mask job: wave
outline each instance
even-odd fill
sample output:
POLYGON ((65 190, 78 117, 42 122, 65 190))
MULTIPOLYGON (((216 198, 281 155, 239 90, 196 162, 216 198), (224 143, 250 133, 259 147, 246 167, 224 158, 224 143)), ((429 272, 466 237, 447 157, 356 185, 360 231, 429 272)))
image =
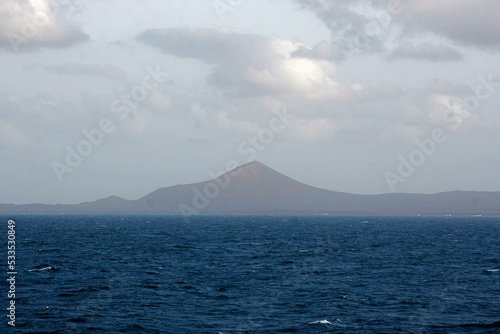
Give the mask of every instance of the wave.
POLYGON ((489 274, 500 272, 500 267, 495 267, 491 269, 488 269, 484 270, 484 273, 489 274))
POLYGON ((37 250, 39 251, 37 252, 49 252, 60 251, 60 249, 58 248, 41 248, 37 250))
POLYGON ((309 323, 309 325, 331 325, 333 324, 329 321, 325 319, 321 320, 314 321, 309 323))
POLYGON ((42 264, 32 269, 30 269, 27 271, 32 272, 49 271, 59 271, 59 269, 54 266, 46 264, 42 264))

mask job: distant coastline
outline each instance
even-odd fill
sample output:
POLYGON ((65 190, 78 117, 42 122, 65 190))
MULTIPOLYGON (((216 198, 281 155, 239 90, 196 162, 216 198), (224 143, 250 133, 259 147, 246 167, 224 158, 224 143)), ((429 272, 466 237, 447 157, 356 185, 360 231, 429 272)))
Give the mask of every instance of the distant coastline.
POLYGON ((0 213, 51 214, 70 213, 81 214, 87 213, 96 214, 166 214, 187 216, 209 214, 220 214, 231 215, 235 214, 276 215, 288 214, 299 215, 365 215, 390 216, 394 215, 413 216, 421 215, 458 216, 500 216, 500 192, 453 191, 434 194, 412 194, 394 193, 375 195, 361 195, 338 192, 317 188, 296 181, 258 162, 254 161, 239 167, 212 180, 197 183, 161 188, 137 200, 129 200, 115 196, 111 196, 96 201, 77 204, 26 204, 22 205, 10 204, 0 204, 0 213))

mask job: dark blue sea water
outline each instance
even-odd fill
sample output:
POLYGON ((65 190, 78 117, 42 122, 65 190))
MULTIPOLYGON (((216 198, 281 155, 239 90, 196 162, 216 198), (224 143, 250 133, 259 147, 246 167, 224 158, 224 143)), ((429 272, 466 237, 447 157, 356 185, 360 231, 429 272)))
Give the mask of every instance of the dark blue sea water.
MULTIPOLYGON (((474 333, 500 333, 500 218, 470 217, 271 217, 249 216, 227 217, 217 216, 195 217, 186 223, 182 217, 160 216, 24 216, 0 217, 5 227, 4 240, 7 245, 7 219, 16 220, 16 328, 9 327, 5 316, 0 328, 2 333, 474 333)), ((6 315, 8 286, 3 279, 5 285, 0 300, 6 315)), ((8 268, 4 265, 4 278, 8 268)))

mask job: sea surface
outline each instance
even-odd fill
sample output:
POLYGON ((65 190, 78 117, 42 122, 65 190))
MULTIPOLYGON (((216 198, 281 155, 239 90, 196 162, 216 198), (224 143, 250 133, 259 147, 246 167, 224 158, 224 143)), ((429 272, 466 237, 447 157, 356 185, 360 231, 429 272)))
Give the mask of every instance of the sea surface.
MULTIPOLYGON (((195 216, 188 221, 176 216, 83 216, 71 215, 49 216, 15 215, 0 216, 4 229, 4 244, 7 245, 7 221, 12 218, 16 223, 16 327, 7 326, 7 316, 0 325, 0 333, 361 333, 500 333, 500 217, 346 217, 324 216, 295 217, 287 216, 195 216)), ((3 278, 4 286, 0 301, 6 316, 8 283, 3 278)), ((7 279, 7 252, 4 251, 3 272, 7 279)))

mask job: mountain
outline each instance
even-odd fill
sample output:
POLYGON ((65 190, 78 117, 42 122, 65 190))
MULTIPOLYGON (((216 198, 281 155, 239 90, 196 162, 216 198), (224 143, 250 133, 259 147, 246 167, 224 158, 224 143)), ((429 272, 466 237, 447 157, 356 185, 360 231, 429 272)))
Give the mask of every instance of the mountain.
POLYGON ((139 204, 149 203, 152 210, 181 211, 185 209, 184 213, 244 213, 261 212, 272 213, 295 212, 316 212, 332 204, 332 199, 349 205, 347 200, 350 195, 315 188, 298 182, 273 170, 258 162, 252 162, 210 181, 187 185, 159 189, 139 200, 139 204))
POLYGON ((197 183, 161 188, 137 200, 128 200, 114 196, 92 202, 70 205, 50 205, 36 204, 22 205, 0 204, 0 212, 5 213, 21 212, 26 213, 154 213, 177 214, 332 214, 419 215, 500 215, 500 192, 475 192, 455 191, 430 195, 422 194, 401 194, 361 195, 330 191, 309 186, 292 179, 258 162, 250 162, 212 180, 197 183))

